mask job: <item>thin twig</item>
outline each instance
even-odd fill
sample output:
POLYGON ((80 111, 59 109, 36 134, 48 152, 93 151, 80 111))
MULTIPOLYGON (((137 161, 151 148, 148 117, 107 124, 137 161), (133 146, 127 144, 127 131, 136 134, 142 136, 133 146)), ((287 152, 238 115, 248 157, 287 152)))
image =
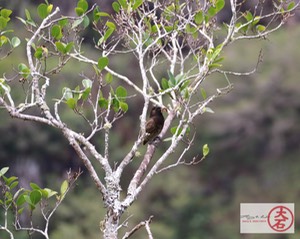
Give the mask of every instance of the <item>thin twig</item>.
POLYGON ((150 228, 149 226, 152 220, 153 216, 151 215, 148 220, 143 221, 138 224, 130 231, 125 233, 125 234, 122 238, 122 239, 126 239, 130 237, 141 228, 142 228, 144 225, 146 229, 149 236, 149 239, 152 239, 153 238, 151 233, 150 228))

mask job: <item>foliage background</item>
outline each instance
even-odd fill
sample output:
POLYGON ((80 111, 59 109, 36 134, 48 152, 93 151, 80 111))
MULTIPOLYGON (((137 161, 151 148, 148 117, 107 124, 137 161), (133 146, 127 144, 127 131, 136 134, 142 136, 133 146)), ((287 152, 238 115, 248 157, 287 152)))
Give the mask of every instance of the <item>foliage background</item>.
MULTIPOLYGON (((154 214, 152 226, 154 238, 175 239, 179 238, 194 239, 198 238, 215 239, 257 238, 257 235, 240 235, 239 230, 239 207, 241 202, 294 202, 296 206, 300 204, 300 166, 299 162, 300 150, 300 126, 299 75, 300 49, 297 44, 300 37, 300 26, 295 17, 293 22, 289 22, 285 27, 265 40, 237 42, 226 50, 224 69, 243 71, 251 70, 255 65, 260 49, 263 49, 263 62, 260 66, 257 73, 249 77, 232 77, 235 88, 230 94, 214 102, 210 107, 217 113, 202 115, 195 126, 200 130, 201 134, 195 142, 195 148, 201 149, 203 144, 208 143, 211 150, 210 156, 197 166, 182 166, 158 175, 154 178, 135 204, 129 209, 127 216, 133 215, 134 219, 130 227, 154 214)), ((11 119, 5 111, 0 111, 0 167, 9 166, 12 174, 17 175, 25 188, 32 181, 43 186, 57 187, 69 169, 84 168, 74 152, 57 130, 46 126, 11 119)), ((100 197, 88 175, 84 174, 58 211, 52 223, 51 238, 99 238, 99 224, 104 212, 100 197)), ((116 161, 122 157, 124 151, 129 148, 135 127, 135 119, 141 108, 141 103, 134 97, 129 104, 129 110, 113 131, 112 141, 115 146, 111 156, 116 161)), ((20 47, 7 60, 0 62, 0 75, 10 69, 15 69, 25 56, 25 51, 20 47)), ((115 65, 133 79, 137 78, 135 66, 129 59, 112 59, 115 65)), ((85 68, 77 63, 66 67, 63 73, 65 78, 56 80, 62 86, 77 76, 72 72, 73 67, 85 68)), ((292 239, 299 237, 300 217, 296 215, 296 233, 292 235, 260 235, 259 238, 292 239)), ((209 78, 202 86, 208 91, 227 84, 225 79, 209 78)), ((3 1, 7 8, 16 9, 15 16, 24 14, 23 9, 11 1, 3 1)), ((73 127, 82 127, 80 120, 67 110, 63 117, 72 120, 73 127)), ((86 53, 97 54, 91 46, 93 36, 86 32, 86 53)), ((134 171, 137 164, 128 169, 122 183, 126 186, 134 171)), ((64 12, 73 12, 73 5, 61 3, 64 12)), ((14 32, 21 39, 26 38, 26 31, 14 32)), ((29 1, 22 1, 23 6, 30 9, 33 3, 29 1)), ((22 29, 21 23, 15 20, 13 29, 22 29)), ((107 1, 102 7, 108 12, 111 2, 107 1)), ((143 230, 132 238, 143 238, 143 230)), ((19 94, 25 94, 20 82, 19 94)), ((9 237, 0 231, 0 239, 9 237)), ((29 237, 20 233, 20 239, 29 237)), ((190 152, 191 158, 197 152, 190 152)), ((226 19, 226 11, 221 18, 226 19)), ((53 88, 53 96, 58 89, 53 88)), ((93 142, 101 146, 101 141, 93 142)))

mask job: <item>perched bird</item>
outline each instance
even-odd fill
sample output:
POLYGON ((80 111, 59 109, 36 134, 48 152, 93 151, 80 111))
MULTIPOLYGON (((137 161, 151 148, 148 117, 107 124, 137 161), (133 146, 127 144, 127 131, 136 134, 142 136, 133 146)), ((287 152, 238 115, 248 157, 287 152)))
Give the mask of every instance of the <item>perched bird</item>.
POLYGON ((148 121, 146 123, 146 133, 147 133, 144 139, 143 144, 144 146, 147 142, 151 142, 150 143, 158 136, 162 129, 164 125, 164 116, 163 116, 161 107, 158 107, 156 106, 152 108, 150 112, 150 117, 148 121))

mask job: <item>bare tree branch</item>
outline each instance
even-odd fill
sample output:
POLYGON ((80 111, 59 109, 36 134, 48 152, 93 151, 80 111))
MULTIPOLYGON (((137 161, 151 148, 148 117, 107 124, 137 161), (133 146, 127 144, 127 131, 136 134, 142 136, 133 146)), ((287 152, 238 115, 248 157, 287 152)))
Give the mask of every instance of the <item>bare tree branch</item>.
POLYGON ((124 236, 123 235, 122 239, 126 239, 130 237, 141 228, 144 226, 146 228, 149 238, 150 239, 154 238, 152 237, 152 233, 151 233, 149 224, 151 223, 153 216, 150 216, 148 220, 140 222, 140 223, 136 225, 133 229, 128 232, 126 232, 124 236))

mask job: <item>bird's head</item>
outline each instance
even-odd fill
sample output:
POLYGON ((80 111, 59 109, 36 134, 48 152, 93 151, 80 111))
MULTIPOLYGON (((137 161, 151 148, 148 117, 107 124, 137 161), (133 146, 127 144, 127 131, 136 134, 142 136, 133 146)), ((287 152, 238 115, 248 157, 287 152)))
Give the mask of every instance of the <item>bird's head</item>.
POLYGON ((159 106, 155 106, 151 109, 150 113, 150 117, 152 117, 156 115, 162 115, 163 112, 167 112, 167 108, 163 107, 163 108, 159 106))
POLYGON ((155 106, 151 109, 150 116, 151 117, 157 115, 163 114, 162 113, 161 109, 162 111, 161 107, 157 106, 155 106))

